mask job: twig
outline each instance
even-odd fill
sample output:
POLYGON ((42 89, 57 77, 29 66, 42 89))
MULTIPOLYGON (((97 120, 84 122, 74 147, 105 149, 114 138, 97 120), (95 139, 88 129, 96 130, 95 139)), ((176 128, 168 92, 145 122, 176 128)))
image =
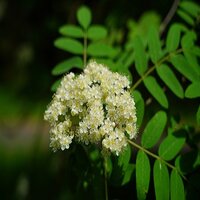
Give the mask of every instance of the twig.
POLYGON ((141 146, 130 140, 127 140, 131 145, 141 150, 152 157, 156 158, 155 159, 159 160, 172 169, 176 170, 182 177, 184 180, 187 180, 187 178, 174 166, 167 162, 157 155, 149 151, 141 146))
POLYGON ((168 13, 161 24, 160 29, 160 35, 162 35, 162 34, 165 30, 167 26, 173 17, 176 12, 177 8, 179 4, 180 0, 174 0, 174 1, 168 13))
POLYGON ((172 54, 178 54, 182 52, 184 50, 180 48, 181 49, 177 49, 176 51, 166 55, 165 57, 160 60, 155 64, 151 67, 150 67, 148 71, 146 71, 146 73, 139 79, 138 80, 130 89, 130 93, 131 92, 138 87, 139 84, 150 74, 155 70, 157 66, 159 66, 163 63, 169 59, 172 54))

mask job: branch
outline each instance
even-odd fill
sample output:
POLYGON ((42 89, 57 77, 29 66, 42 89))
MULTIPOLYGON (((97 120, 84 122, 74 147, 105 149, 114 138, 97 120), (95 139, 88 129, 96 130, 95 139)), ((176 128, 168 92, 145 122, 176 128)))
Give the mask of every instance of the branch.
POLYGON ((171 8, 170 9, 168 13, 161 24, 160 29, 160 35, 162 35, 162 34, 165 30, 167 26, 173 17, 176 12, 177 8, 179 4, 180 0, 174 0, 174 1, 171 8))

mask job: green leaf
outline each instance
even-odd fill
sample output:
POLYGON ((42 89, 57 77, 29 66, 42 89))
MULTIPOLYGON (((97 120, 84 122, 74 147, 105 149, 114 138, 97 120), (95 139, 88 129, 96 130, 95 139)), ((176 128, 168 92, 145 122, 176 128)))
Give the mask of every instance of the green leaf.
POLYGON ((105 157, 104 160, 105 158, 105 163, 106 171, 107 173, 109 178, 111 176, 113 167, 111 157, 105 157))
POLYGON ((127 148, 119 155, 118 160, 118 164, 121 169, 125 172, 129 163, 131 156, 131 149, 130 145, 127 145, 127 148))
POLYGON ((78 10, 77 14, 77 18, 80 25, 85 29, 87 29, 89 26, 91 22, 92 15, 91 12, 89 8, 85 6, 81 6, 78 10))
POLYGON ((130 52, 129 52, 127 56, 124 60, 123 64, 124 68, 128 69, 132 64, 134 62, 135 56, 133 51, 132 51, 130 52))
POLYGON ((192 81, 193 82, 197 81, 199 80, 199 76, 198 75, 193 69, 194 68, 191 68, 189 64, 183 55, 176 55, 171 57, 171 62, 176 69, 188 79, 192 81))
POLYGON ((167 117, 165 112, 161 111, 159 111, 153 116, 146 126, 143 132, 141 142, 143 147, 146 148, 151 148, 157 143, 161 136, 161 134, 162 134, 167 122, 167 117))
POLYGON ((161 42, 160 42, 158 30, 153 26, 149 29, 148 38, 148 44, 150 57, 153 63, 155 64, 161 57, 161 42))
POLYGON ((132 94, 134 98, 136 109, 137 122, 137 126, 140 127, 142 123, 144 115, 145 107, 144 101, 142 97, 142 96, 139 91, 135 90, 132 94))
POLYGON ((159 85, 154 77, 150 76, 148 76, 148 77, 144 79, 144 82, 145 86, 152 95, 160 104, 161 105, 165 108, 168 108, 168 101, 165 94, 162 89, 159 85))
POLYGON ((171 192, 171 200, 185 200, 184 187, 182 179, 178 173, 176 169, 175 171, 174 168, 171 173, 170 179, 170 183, 171 187, 170 186, 171 192))
POLYGON ((78 54, 83 54, 83 45, 78 41, 73 39, 67 38, 59 38, 55 40, 54 44, 57 48, 67 51, 71 53, 78 54))
POLYGON ((177 49, 179 45, 180 39, 181 30, 179 25, 175 24, 173 24, 170 28, 167 35, 166 46, 168 52, 171 52, 177 49))
POLYGON ((189 49, 185 49, 183 50, 184 54, 184 55, 189 64, 189 65, 192 69, 194 71, 200 76, 200 68, 198 62, 198 60, 195 54, 193 54, 192 49, 193 48, 187 48, 189 49))
POLYGON ((147 69, 147 65, 148 61, 147 56, 146 54, 144 45, 140 37, 138 36, 136 36, 133 41, 134 52, 135 58, 135 64, 137 72, 141 75, 145 74, 144 73, 147 69))
POLYGON ((199 104, 198 110, 196 114, 196 116, 197 124, 200 125, 200 106, 199 104))
POLYGON ((89 39, 93 40, 97 40, 105 38, 107 35, 107 31, 105 27, 98 25, 93 25, 89 27, 87 35, 89 39))
POLYGON ((200 97, 200 81, 198 82, 194 82, 188 86, 185 92, 185 96, 188 98, 195 98, 200 97))
POLYGON ((183 130, 178 130, 171 134, 171 133, 163 140, 159 147, 159 156, 163 158, 163 159, 169 161, 167 160, 172 160, 178 153, 181 150, 185 143, 186 137, 186 132, 183 130))
POLYGON ((193 47, 194 45, 195 40, 196 42, 197 37, 194 31, 187 31, 186 34, 185 33, 181 40, 181 44, 183 49, 188 49, 193 47))
POLYGON ((55 81, 51 87, 51 91, 55 92, 60 84, 61 83, 61 79, 60 79, 56 81, 55 81))
POLYGON ((192 17, 185 12, 179 9, 178 9, 177 13, 183 20, 189 24, 189 25, 194 26, 194 21, 192 17))
POLYGON ((184 97, 184 93, 183 89, 181 85, 177 79, 175 75, 171 69, 167 65, 163 64, 159 66, 156 69, 157 72, 159 76, 163 81, 170 89, 174 94, 180 98, 183 98, 184 97))
POLYGON ((168 170, 165 164, 158 160, 156 160, 154 164, 153 172, 154 178, 154 185, 156 197, 156 200, 169 200, 169 175, 168 170))
POLYGON ((83 62, 81 58, 79 57, 73 57, 60 63, 56 65, 52 71, 52 74, 55 75, 59 75, 69 71, 70 70, 75 67, 81 69, 83 69, 83 62))
POLYGON ((117 51, 113 48, 112 47, 105 44, 99 43, 93 43, 89 45, 87 51, 88 55, 96 57, 96 56, 99 57, 112 57, 116 55, 117 51))
POLYGON ((78 38, 83 38, 84 34, 82 29, 80 27, 73 25, 66 25, 62 26, 59 30, 59 32, 65 36, 68 36, 78 38))
POLYGON ((130 182, 133 172, 135 168, 135 165, 133 164, 128 164, 128 165, 125 172, 123 173, 125 173, 123 178, 122 181, 122 185, 121 183, 122 186, 129 182, 130 182))
POLYGON ((189 14, 195 18, 197 17, 200 12, 200 6, 197 4, 193 2, 187 1, 183 1, 180 3, 180 7, 184 10, 189 14))
POLYGON ((176 158, 175 165, 181 172, 185 174, 189 173, 193 171, 199 167, 200 165, 200 153, 197 151, 193 150, 191 151, 186 153, 182 155, 180 155, 176 158))
POLYGON ((140 149, 138 153, 137 152, 136 163, 136 182, 137 196, 138 200, 142 200, 146 199, 146 196, 148 192, 150 179, 150 165, 148 156, 142 151, 140 149))

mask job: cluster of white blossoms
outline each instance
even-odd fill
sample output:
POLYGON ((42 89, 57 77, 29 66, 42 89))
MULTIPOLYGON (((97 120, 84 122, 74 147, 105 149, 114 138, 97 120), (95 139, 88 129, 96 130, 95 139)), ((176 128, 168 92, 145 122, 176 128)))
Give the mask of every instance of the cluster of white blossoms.
POLYGON ((118 155, 124 148, 127 144, 127 138, 131 139, 136 136, 137 131, 136 126, 136 112, 134 100, 129 93, 129 81, 125 76, 109 71, 106 67, 101 64, 97 64, 94 60, 87 65, 82 74, 76 76, 72 73, 67 74, 62 80, 60 85, 55 94, 52 101, 45 112, 44 119, 48 121, 51 125, 50 134, 50 146, 55 151, 59 149, 68 149, 73 140, 87 144, 91 143, 100 145, 105 152, 112 152, 118 155))

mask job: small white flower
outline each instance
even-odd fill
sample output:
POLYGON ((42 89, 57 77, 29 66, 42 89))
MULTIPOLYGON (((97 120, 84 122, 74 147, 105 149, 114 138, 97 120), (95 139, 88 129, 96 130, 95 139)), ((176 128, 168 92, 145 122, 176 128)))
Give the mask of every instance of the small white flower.
POLYGON ((84 70, 84 72, 78 76, 76 76, 72 73, 67 74, 62 80, 60 85, 51 103, 45 112, 44 119, 49 122, 51 127, 50 134, 50 146, 55 151, 59 149, 63 150, 68 149, 73 139, 84 144, 94 143, 102 144, 103 151, 109 151, 119 155, 120 153, 127 144, 126 136, 131 139, 137 135, 136 122, 136 113, 134 100, 131 96, 128 90, 129 88, 129 82, 127 78, 117 73, 114 73, 110 71, 104 66, 93 61, 88 64, 84 70))

